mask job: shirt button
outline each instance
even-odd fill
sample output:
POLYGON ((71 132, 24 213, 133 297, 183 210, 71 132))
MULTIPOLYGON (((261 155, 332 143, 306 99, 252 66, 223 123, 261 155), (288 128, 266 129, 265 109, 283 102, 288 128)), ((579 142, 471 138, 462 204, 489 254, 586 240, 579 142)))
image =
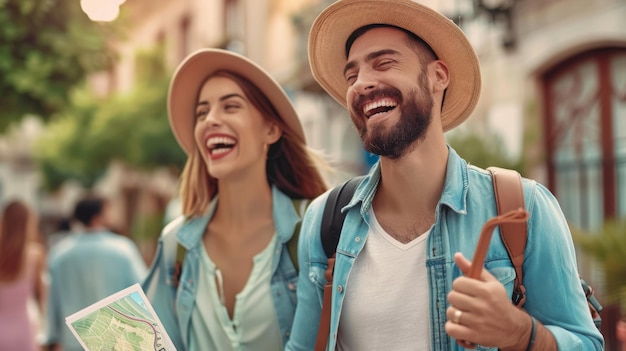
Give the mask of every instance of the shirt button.
POLYGON ((285 334, 286 337, 289 337, 290 336, 290 332, 288 330, 285 334))
POLYGON ((343 288, 340 284, 337 289, 338 293, 342 293, 343 289, 343 288))
POLYGON ((360 237, 356 237, 355 240, 355 242, 360 242, 361 238, 360 237))

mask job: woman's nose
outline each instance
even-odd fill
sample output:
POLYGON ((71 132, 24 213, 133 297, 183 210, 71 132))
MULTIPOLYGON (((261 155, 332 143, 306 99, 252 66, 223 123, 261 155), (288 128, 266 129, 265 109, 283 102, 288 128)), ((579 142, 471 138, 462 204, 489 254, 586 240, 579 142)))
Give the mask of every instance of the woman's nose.
POLYGON ((216 126, 221 124, 222 120, 220 115, 217 111, 213 110, 212 110, 207 113, 207 114, 204 120, 205 123, 210 126, 216 126))

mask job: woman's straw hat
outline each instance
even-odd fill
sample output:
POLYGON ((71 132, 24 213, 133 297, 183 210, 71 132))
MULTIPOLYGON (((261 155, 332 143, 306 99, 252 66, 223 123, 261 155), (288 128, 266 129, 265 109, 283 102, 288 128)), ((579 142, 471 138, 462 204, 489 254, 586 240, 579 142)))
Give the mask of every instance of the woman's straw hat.
POLYGON ((188 155, 194 148, 194 140, 193 133, 195 121, 195 112, 198 96, 202 85, 210 75, 219 70, 228 70, 246 78, 256 86, 264 93, 278 113, 285 122, 304 142, 305 138, 301 123, 293 106, 283 89, 265 70, 248 58, 230 51, 218 49, 201 49, 186 57, 176 70, 170 84, 168 98, 168 111, 171 128, 180 146, 188 155))
POLYGON ((444 131, 450 130, 463 122, 471 113, 477 102, 481 87, 481 78, 478 58, 473 48, 460 28, 449 19, 434 10, 410 0, 340 0, 327 7, 315 20, 310 31, 308 46, 309 60, 313 76, 320 85, 340 104, 346 107, 346 94, 348 85, 342 73, 346 62, 345 51, 346 40, 356 29, 371 24, 387 24, 406 29, 424 40, 434 51, 438 58, 447 64, 450 74, 450 82, 446 92, 441 117, 444 131))

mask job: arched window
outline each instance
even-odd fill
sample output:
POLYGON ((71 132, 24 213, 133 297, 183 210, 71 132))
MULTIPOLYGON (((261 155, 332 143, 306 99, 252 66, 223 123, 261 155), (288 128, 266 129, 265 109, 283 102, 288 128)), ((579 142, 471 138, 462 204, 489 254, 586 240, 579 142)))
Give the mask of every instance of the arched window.
POLYGON ((543 84, 545 103, 545 139, 548 174, 548 187, 555 193, 569 221, 580 228, 597 229, 608 218, 626 216, 626 48, 604 48, 585 52, 558 64, 543 76, 543 84))

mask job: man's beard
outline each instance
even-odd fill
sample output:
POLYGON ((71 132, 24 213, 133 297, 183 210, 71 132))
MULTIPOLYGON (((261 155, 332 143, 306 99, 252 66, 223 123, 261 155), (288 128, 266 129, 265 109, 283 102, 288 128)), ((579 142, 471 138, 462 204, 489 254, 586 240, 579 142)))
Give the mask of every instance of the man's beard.
MULTIPOLYGON (((400 119, 394 126, 385 126, 378 124, 368 131, 367 124, 361 119, 353 118, 360 135, 364 148, 368 151, 383 157, 387 157, 391 159, 398 159, 410 151, 414 142, 424 137, 432 119, 432 112, 433 101, 431 96, 427 94, 428 87, 425 81, 425 76, 423 73, 419 79, 420 91, 416 88, 411 91, 407 100, 401 99, 398 106, 395 108, 400 109, 400 119)), ((398 89, 389 87, 373 93, 376 95, 402 97, 401 93, 398 89)))

